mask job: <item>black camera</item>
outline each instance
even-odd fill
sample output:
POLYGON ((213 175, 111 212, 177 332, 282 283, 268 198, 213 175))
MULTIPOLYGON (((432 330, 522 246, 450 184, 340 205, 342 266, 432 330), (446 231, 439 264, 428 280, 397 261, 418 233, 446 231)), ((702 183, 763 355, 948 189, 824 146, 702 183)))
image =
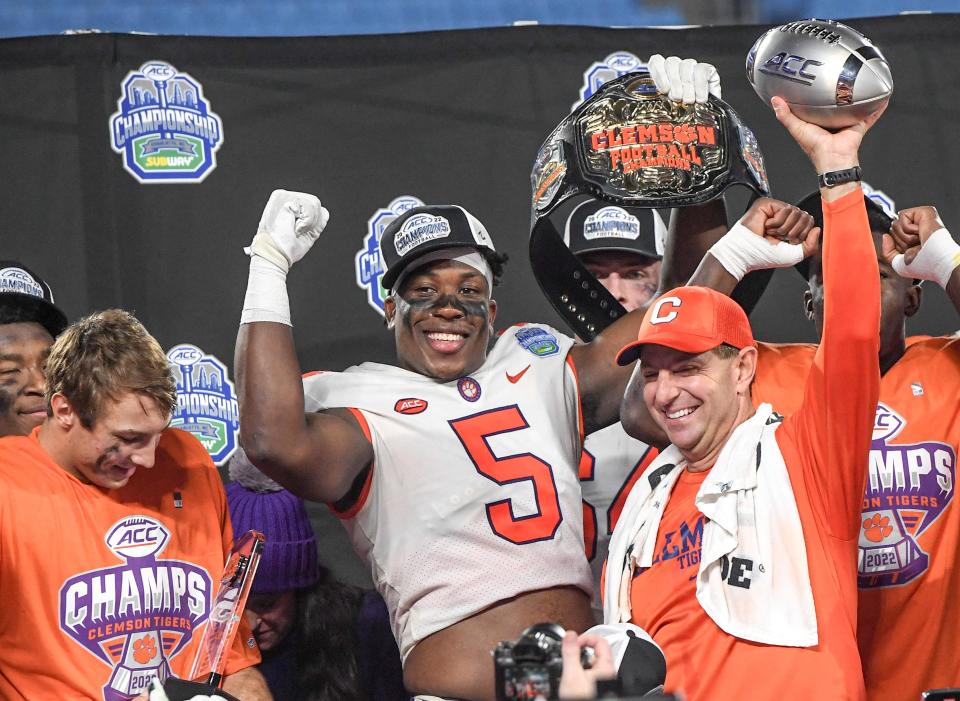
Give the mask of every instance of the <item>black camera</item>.
MULTIPOLYGON (((562 669, 561 646, 565 631, 561 626, 551 623, 538 623, 524 630, 516 641, 504 641, 498 644, 494 652, 495 673, 497 701, 531 701, 535 699, 557 699, 562 669)), ((581 662, 585 669, 591 667, 593 662, 593 650, 584 647, 581 651, 581 662)))

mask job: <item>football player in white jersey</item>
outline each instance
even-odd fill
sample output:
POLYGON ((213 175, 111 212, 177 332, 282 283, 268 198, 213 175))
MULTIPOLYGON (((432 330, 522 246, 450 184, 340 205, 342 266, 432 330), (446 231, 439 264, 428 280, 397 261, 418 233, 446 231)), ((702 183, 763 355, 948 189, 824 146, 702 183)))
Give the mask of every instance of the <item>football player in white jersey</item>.
MULTIPOLYGON (((383 233, 380 245, 386 268, 382 282, 391 292, 384 310, 397 347, 397 367, 366 362, 341 373, 322 373, 302 381, 291 326, 285 279, 290 266, 305 255, 325 226, 329 215, 314 196, 276 190, 270 197, 251 248, 250 274, 238 338, 235 365, 240 399, 242 443, 254 464, 301 497, 329 503, 341 517, 387 605, 404 662, 404 681, 411 692, 463 699, 494 699, 492 651, 499 641, 514 639, 529 625, 547 620, 580 632, 592 626, 590 571, 583 550, 582 510, 577 471, 583 436, 615 422, 629 373, 614 362, 615 352, 636 337, 644 310, 625 315, 590 343, 579 344, 544 325, 513 326, 489 349, 497 307, 490 294, 501 265, 486 229, 463 208, 452 205, 418 207, 399 216, 383 233)), ((674 221, 679 241, 689 241, 703 231, 727 227, 721 205, 680 209, 674 221)))
MULTIPOLYGON (((610 293, 630 312, 644 306, 656 295, 660 282, 663 243, 666 239, 666 227, 657 210, 615 205, 597 200, 588 200, 579 204, 567 217, 563 239, 570 249, 610 293)), ((597 621, 602 620, 600 577, 614 525, 633 483, 658 454, 657 449, 626 434, 620 423, 616 422, 586 437, 579 469, 583 500, 585 549, 592 571, 594 586, 592 605, 597 621)))
POLYGON ((590 572, 584 555, 577 465, 582 432, 615 422, 627 375, 612 362, 615 351, 635 336, 639 319, 631 318, 593 344, 573 345, 573 340, 540 325, 512 327, 487 354, 497 307, 491 296, 497 262, 492 242, 481 224, 462 208, 450 205, 415 208, 398 217, 384 233, 380 246, 387 266, 383 285, 392 291, 385 313, 396 340, 398 367, 366 363, 341 373, 324 373, 307 379, 309 407, 325 411, 305 414, 303 389, 284 296, 284 268, 304 254, 328 218, 316 198, 280 191, 270 197, 257 237, 237 350, 244 447, 254 463, 303 497, 330 503, 343 519, 358 552, 370 563, 373 580, 386 601, 404 661, 405 682, 412 692, 467 699, 494 698, 491 652, 499 641, 513 639, 530 624, 548 620, 579 632, 592 626, 590 572))

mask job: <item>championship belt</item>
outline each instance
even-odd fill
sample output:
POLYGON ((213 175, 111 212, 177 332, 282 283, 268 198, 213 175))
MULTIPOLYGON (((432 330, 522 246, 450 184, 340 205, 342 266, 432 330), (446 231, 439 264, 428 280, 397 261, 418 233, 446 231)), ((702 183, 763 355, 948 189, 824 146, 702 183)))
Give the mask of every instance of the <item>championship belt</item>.
POLYGON ((731 185, 743 184, 761 196, 770 192, 762 156, 754 135, 730 106, 711 95, 706 103, 683 105, 659 94, 649 73, 643 70, 609 81, 558 125, 541 146, 531 174, 532 198, 530 257, 536 279, 553 306, 583 340, 590 340, 625 312, 617 300, 605 290, 567 248, 548 215, 573 196, 588 196, 618 205, 667 208, 702 204, 719 196, 731 185))

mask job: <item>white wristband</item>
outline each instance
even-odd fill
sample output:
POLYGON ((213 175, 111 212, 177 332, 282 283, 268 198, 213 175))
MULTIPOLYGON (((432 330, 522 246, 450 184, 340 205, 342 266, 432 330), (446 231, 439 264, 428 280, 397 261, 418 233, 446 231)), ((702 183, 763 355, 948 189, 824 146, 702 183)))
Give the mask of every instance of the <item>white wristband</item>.
POLYGON ((892 266, 899 275, 908 278, 934 281, 945 289, 953 272, 960 263, 960 246, 955 242, 947 229, 942 227, 931 235, 921 247, 919 252, 912 262, 908 265, 904 262, 904 254, 899 254, 893 259, 892 266))
POLYGON ((803 260, 804 256, 802 245, 792 244, 781 241, 773 242, 754 233, 738 221, 725 235, 707 251, 735 278, 739 281, 749 272, 754 270, 789 267, 803 260))
POLYGON ((254 253, 251 255, 247 289, 240 324, 265 321, 282 323, 292 327, 286 281, 286 272, 276 264, 254 253))

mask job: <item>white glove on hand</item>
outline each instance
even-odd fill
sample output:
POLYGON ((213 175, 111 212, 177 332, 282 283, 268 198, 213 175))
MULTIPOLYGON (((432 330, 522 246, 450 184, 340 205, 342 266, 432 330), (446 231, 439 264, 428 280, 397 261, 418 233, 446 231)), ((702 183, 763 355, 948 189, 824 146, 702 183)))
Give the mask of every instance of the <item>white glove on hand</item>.
MULTIPOLYGON (((149 689, 149 701, 170 701, 166 694, 160 681, 156 677, 150 682, 149 689)), ((188 701, 227 701, 223 697, 216 695, 209 696, 205 695, 196 695, 188 701)))
POLYGON ((285 273, 289 271, 290 266, 301 259, 317 239, 329 220, 329 213, 321 204, 318 198, 309 194, 279 190, 274 190, 265 207, 255 236, 250 246, 244 250, 249 255, 257 255, 275 264, 285 273))
POLYGON ((666 95, 672 100, 687 104, 707 102, 709 93, 720 99, 721 89, 719 73, 712 64, 698 62, 694 59, 681 59, 675 55, 666 58, 656 53, 647 60, 647 66, 659 92, 666 95))
POLYGON ((760 269, 783 268, 798 264, 804 257, 803 245, 798 244, 790 244, 783 241, 774 241, 758 235, 738 221, 728 232, 707 251, 734 277, 740 281, 749 272, 760 269))
POLYGON ((941 225, 921 246, 919 251, 910 264, 906 264, 904 254, 897 254, 892 261, 892 266, 899 275, 906 278, 934 281, 945 289, 954 270, 960 263, 960 246, 953 239, 949 231, 941 225))

